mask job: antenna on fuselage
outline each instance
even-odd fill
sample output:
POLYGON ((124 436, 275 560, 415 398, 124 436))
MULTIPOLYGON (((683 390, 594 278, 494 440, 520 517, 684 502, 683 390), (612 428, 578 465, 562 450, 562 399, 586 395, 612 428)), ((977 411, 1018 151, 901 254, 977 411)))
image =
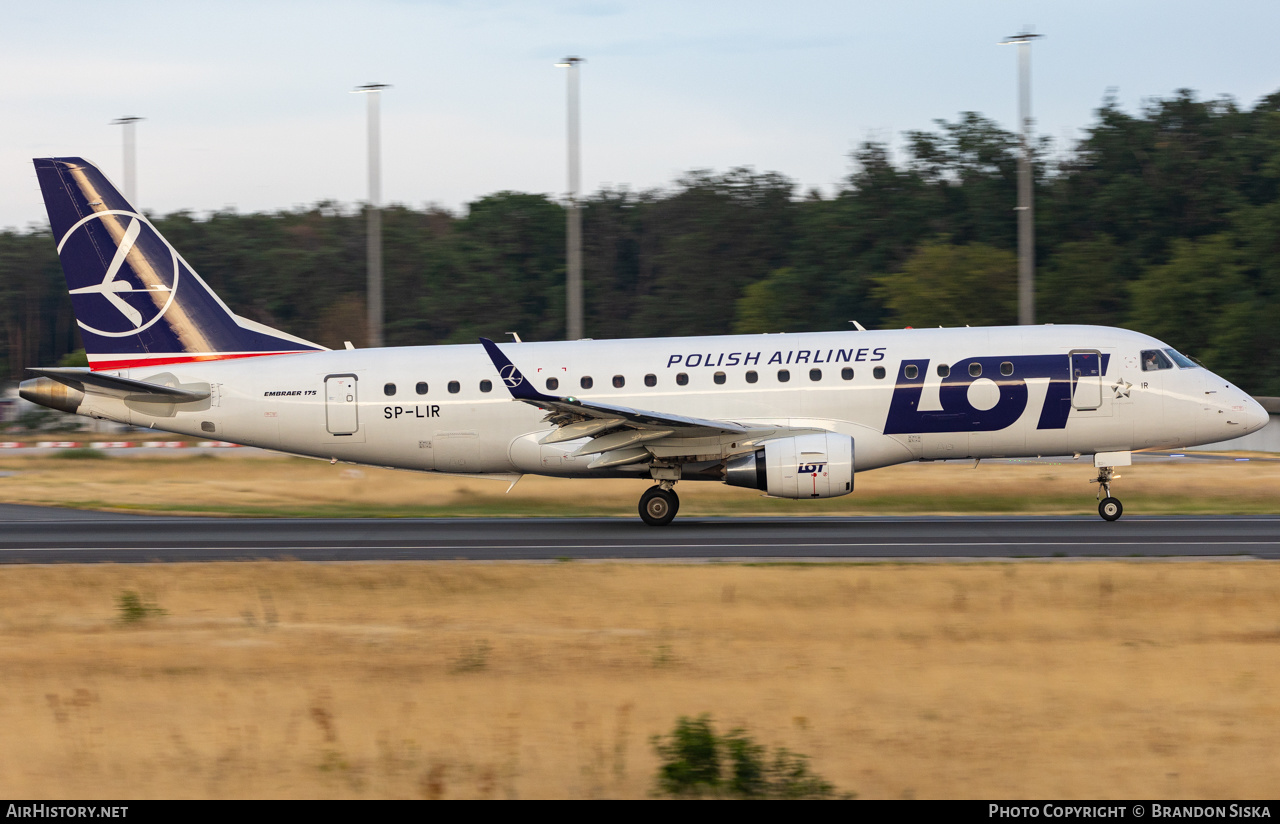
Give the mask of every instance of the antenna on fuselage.
POLYGON ((855 326, 858 331, 863 331, 863 332, 867 331, 865 327, 860 324, 857 320, 851 320, 848 322, 855 326))
POLYGON ((509 332, 504 333, 513 337, 515 343, 523 343, 523 342, 518 333, 509 331, 509 332))

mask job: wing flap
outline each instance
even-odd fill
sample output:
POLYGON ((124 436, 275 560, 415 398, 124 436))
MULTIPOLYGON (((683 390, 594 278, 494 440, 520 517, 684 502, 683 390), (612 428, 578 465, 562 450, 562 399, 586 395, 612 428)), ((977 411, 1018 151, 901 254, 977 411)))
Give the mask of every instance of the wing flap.
POLYGON ((604 453, 588 464, 588 469, 600 469, 626 465, 649 460, 653 457, 643 446, 610 451, 604 453))
POLYGON ((605 431, 626 424, 623 418, 597 418, 564 425, 542 438, 540 444, 549 445, 585 437, 590 437, 605 431))
POLYGON ((706 430, 710 432, 745 433, 757 427, 724 420, 706 419, 632 408, 569 397, 549 401, 526 401, 545 409, 569 415, 592 419, 607 418, 620 418, 623 425, 638 428, 671 428, 682 430, 682 434, 691 434, 691 430, 706 430))
POLYGON ((581 446, 573 453, 575 457, 588 454, 603 453, 637 446, 650 441, 660 440, 673 434, 673 430, 669 429, 656 430, 642 429, 627 429, 622 431, 600 436, 581 446))

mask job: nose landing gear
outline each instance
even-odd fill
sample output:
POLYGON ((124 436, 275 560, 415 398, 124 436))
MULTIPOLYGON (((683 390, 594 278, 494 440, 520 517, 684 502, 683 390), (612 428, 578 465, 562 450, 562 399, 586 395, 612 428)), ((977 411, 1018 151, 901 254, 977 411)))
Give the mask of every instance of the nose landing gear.
POLYGON ((1099 513, 1103 520, 1114 521, 1120 518, 1123 512, 1123 506, 1119 499, 1111 496, 1111 482, 1120 476, 1114 474, 1114 467, 1107 466, 1098 468, 1098 477, 1090 482, 1099 484, 1097 496, 1100 500, 1098 508, 1099 513))
POLYGON ((664 526, 670 523, 676 515, 680 505, 679 499, 673 489, 674 483, 670 481, 663 481, 645 491, 639 500, 639 514, 643 521, 649 526, 664 526))

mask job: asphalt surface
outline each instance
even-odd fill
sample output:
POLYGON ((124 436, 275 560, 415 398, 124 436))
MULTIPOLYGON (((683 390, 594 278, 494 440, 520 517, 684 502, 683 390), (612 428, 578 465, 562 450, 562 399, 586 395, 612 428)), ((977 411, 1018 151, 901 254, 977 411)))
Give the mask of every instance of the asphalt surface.
POLYGON ((623 559, 784 560, 953 559, 1088 557, 1250 557, 1280 560, 1280 516, 1127 516, 1110 524, 1095 516, 1059 517, 679 518, 667 528, 650 528, 635 519, 247 519, 126 515, 0 504, 0 563, 180 562, 264 559, 323 561, 623 559))
MULTIPOLYGON (((288 454, 255 447, 210 447, 188 446, 180 448, 148 448, 139 446, 99 448, 84 444, 77 447, 42 447, 32 446, 0 449, 0 457, 51 457, 67 451, 79 452, 90 449, 107 457, 141 459, 175 459, 209 455, 228 458, 271 458, 294 457, 288 454)), ((1280 456, 1254 453, 1246 457, 1233 453, 1203 452, 1192 449, 1183 451, 1161 451, 1135 452, 1132 456, 1135 463, 1154 463, 1195 461, 1280 462, 1280 456)), ((983 464, 1062 464, 1091 465, 1091 459, 1087 456, 1078 459, 1069 455, 1020 458, 1003 458, 983 459, 983 464)), ((951 461, 937 461, 941 463, 972 463, 971 459, 958 459, 951 461)))

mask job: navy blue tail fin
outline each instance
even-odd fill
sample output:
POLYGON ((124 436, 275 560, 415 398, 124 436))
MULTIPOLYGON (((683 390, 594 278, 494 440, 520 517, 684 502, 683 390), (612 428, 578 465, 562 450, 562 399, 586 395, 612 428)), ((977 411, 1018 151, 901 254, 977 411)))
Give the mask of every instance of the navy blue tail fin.
POLYGON ((227 307, 148 220, 134 208, 96 166, 80 158, 41 158, 33 160, 90 365, 95 370, 323 350, 320 346, 238 316, 227 307))

